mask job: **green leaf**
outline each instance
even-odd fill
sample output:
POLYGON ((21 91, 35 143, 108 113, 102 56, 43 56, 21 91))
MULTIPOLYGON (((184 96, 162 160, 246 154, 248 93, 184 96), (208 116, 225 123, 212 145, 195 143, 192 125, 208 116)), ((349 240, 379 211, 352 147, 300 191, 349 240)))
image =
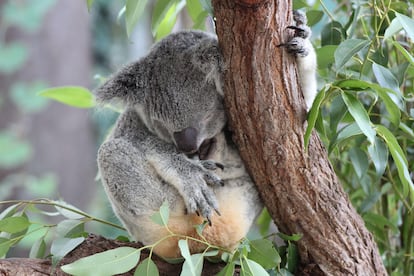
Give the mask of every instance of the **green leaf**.
POLYGON ((276 234, 284 240, 287 241, 299 241, 302 237, 302 235, 300 234, 295 234, 289 235, 279 232, 276 234))
POLYGON ((397 17, 392 20, 390 25, 389 25, 385 31, 384 35, 384 39, 387 39, 398 33, 403 28, 399 19, 397 17))
POLYGON ((129 247, 120 247, 115 249, 114 249, 92 255, 78 260, 70 264, 62 266, 61 269, 67 273, 81 276, 98 275, 102 276, 119 274, 127 272, 136 266, 139 260, 140 256, 140 250, 135 248, 129 247))
POLYGON ((197 276, 201 275, 203 267, 203 254, 195 254, 188 257, 190 258, 185 258, 185 260, 182 267, 181 276, 185 276, 189 275, 193 276, 197 276))
POLYGON ((368 168, 368 164, 369 164, 367 156, 364 151, 357 147, 354 147, 349 150, 349 156, 352 164, 357 175, 359 179, 361 179, 366 175, 368 168))
POLYGON ((322 11, 316 10, 309 10, 306 14, 308 24, 307 22, 307 24, 308 26, 312 26, 318 23, 322 18, 324 14, 322 11))
POLYGON ((28 161, 32 154, 32 149, 31 145, 27 142, 22 140, 13 133, 4 131, 5 132, 0 132, 0 168, 10 169, 19 166, 28 161))
POLYGON ((57 262, 63 258, 63 257, 74 249, 79 245, 85 240, 82 236, 78 238, 73 239, 67 238, 58 238, 54 240, 51 246, 50 252, 53 254, 52 261, 53 264, 57 264, 57 262))
POLYGON ((139 264, 135 271, 134 276, 158 276, 159 274, 158 268, 157 267, 153 261, 152 262, 151 258, 147 258, 139 264))
POLYGON ((376 170, 377 177, 381 176, 384 172, 386 168, 388 161, 388 150, 386 146, 383 141, 379 138, 375 137, 374 143, 368 145, 368 152, 376 170))
POLYGON ((270 240, 264 239, 257 239, 259 240, 254 240, 250 242, 250 247, 251 249, 247 256, 247 258, 252 260, 256 262, 266 269, 270 269, 276 267, 281 263, 281 259, 278 253, 273 244, 270 240))
POLYGON ((152 221, 159 225, 163 226, 167 226, 168 225, 169 217, 169 208, 168 201, 165 201, 161 206, 159 212, 155 213, 150 217, 152 221))
POLYGON ((335 60, 334 56, 335 52, 338 47, 337 45, 327 45, 316 49, 317 59, 318 68, 323 69, 330 68, 333 63, 334 65, 335 60))
POLYGON ((244 276, 254 276, 258 275, 263 276, 269 275, 267 271, 264 268, 254 261, 249 259, 243 258, 241 264, 241 275, 244 276))
POLYGON ((176 0, 170 1, 172 0, 157 0, 153 10, 152 19, 152 31, 154 35, 156 34, 159 27, 161 23, 165 18, 170 9, 176 5, 176 0))
POLYGON ((371 144, 372 142, 373 144, 376 134, 375 130, 372 128, 370 120, 367 112, 363 106, 358 100, 356 97, 349 93, 345 92, 341 94, 344 101, 348 108, 348 110, 361 130, 366 136, 371 144))
POLYGON ((378 227, 383 230, 385 230, 386 227, 390 227, 394 232, 399 232, 398 227, 397 227, 393 224, 385 217, 379 214, 371 213, 367 213, 363 215, 363 217, 364 221, 369 224, 374 225, 378 227))
MULTIPOLYGON (((170 6, 166 6, 169 7, 159 24, 155 26, 153 24, 153 34, 156 38, 156 40, 158 40, 170 34, 176 22, 177 17, 178 13, 182 10, 185 5, 185 0, 182 0, 178 1, 167 1, 171 3, 173 4, 170 6)), ((162 1, 166 1, 167 0, 160 0, 162 1)))
POLYGON ((349 79, 334 83, 333 85, 340 87, 344 90, 359 91, 370 89, 380 97, 384 104, 390 116, 390 121, 397 127, 400 123, 401 112, 400 110, 402 107, 402 99, 400 95, 393 90, 388 88, 381 87, 380 85, 360 80, 353 79, 349 79))
POLYGON ((200 14, 204 13, 204 10, 199 0, 186 0, 186 8, 188 12, 188 13, 194 22, 196 22, 200 14))
POLYGON ((412 66, 414 66, 414 57, 399 43, 395 41, 392 41, 392 43, 401 53, 412 66))
POLYGON ((287 268, 290 272, 294 273, 298 265, 299 261, 299 256, 297 247, 294 243, 290 242, 289 242, 288 246, 287 263, 287 268))
POLYGON ((339 45, 345 36, 346 35, 341 23, 337 22, 338 21, 333 21, 324 26, 322 31, 321 34, 321 46, 332 45, 339 45))
POLYGON ((15 217, 8 217, 4 219, 0 220, 0 232, 3 232, 12 233, 12 234, 21 232, 27 229, 30 225, 31 224, 26 217, 21 216, 15 217))
POLYGON ((126 24, 127 33, 128 37, 130 37, 133 30, 137 23, 139 18, 140 18, 144 11, 148 0, 127 0, 125 8, 126 24))
POLYGON ((196 276, 201 275, 201 273, 203 265, 203 255, 201 254, 190 255, 190 253, 187 240, 179 240, 178 244, 180 249, 181 254, 185 260, 183 266, 182 270, 181 275, 187 275, 196 276))
POLYGON ((87 2, 88 11, 90 12, 92 5, 94 1, 95 0, 86 0, 87 2))
POLYGON ((14 242, 6 238, 0 237, 0 258, 2 258, 6 255, 10 248, 14 243, 14 242))
POLYGON ((262 212, 261 212, 256 221, 259 228, 259 231, 262 236, 263 236, 267 235, 272 219, 267 209, 268 208, 263 208, 262 212))
POLYGON ((231 263, 227 263, 227 265, 215 276, 232 276, 234 275, 235 265, 233 262, 229 262, 231 263))
POLYGON ((82 212, 81 210, 68 203, 63 201, 64 200, 58 200, 51 202, 57 204, 54 206, 59 213, 65 217, 69 219, 73 219, 74 220, 84 218, 84 216, 76 212, 82 212))
POLYGON ((385 67, 375 63, 373 63, 372 66, 373 72, 379 84, 384 87, 391 89, 397 93, 400 94, 399 84, 397 80, 390 70, 386 68, 385 67))
POLYGON ((46 250, 46 244, 44 240, 44 237, 39 238, 41 239, 36 240, 36 242, 32 245, 29 256, 31 258, 36 258, 40 259, 44 258, 46 250))
POLYGON ((85 221, 75 220, 68 219, 70 220, 64 220, 58 223, 57 227, 56 228, 56 232, 59 237, 63 237, 72 238, 78 236, 80 236, 84 231, 84 227, 85 221))
POLYGON ((26 61, 28 57, 28 51, 26 47, 21 43, 13 42, 6 45, 0 44, 0 72, 7 74, 13 73, 23 66, 26 61))
POLYGON ((378 134, 386 143, 397 168, 398 173, 402 186, 401 193, 405 196, 409 196, 412 201, 414 201, 414 184, 412 181, 408 168, 408 163, 404 153, 395 137, 388 129, 381 125, 376 125, 376 130, 378 134))
POLYGON ((317 95, 308 114, 308 124, 305 132, 304 139, 304 143, 306 150, 308 147, 313 128, 315 127, 316 122, 319 115, 319 110, 322 103, 325 98, 326 90, 328 89, 324 88, 317 95))
POLYGON ((335 59, 335 64, 336 68, 338 71, 356 54, 361 50, 366 47, 370 44, 370 40, 356 39, 347 39, 340 44, 336 50, 334 55, 335 59))
POLYGON ((334 148, 340 143, 345 140, 363 134, 361 130, 357 124, 355 122, 344 127, 339 131, 334 139, 332 139, 327 152, 331 153, 334 148))
POLYGON ((414 41, 414 20, 411 18, 405 15, 395 12, 396 17, 400 22, 403 28, 407 33, 411 40, 414 41))
POLYGON ((82 87, 72 86, 66 86, 62 87, 57 87, 44 90, 37 94, 44 97, 50 98, 67 105, 76 107, 81 108, 90 108, 95 106, 95 102, 94 95, 87 89, 82 87))

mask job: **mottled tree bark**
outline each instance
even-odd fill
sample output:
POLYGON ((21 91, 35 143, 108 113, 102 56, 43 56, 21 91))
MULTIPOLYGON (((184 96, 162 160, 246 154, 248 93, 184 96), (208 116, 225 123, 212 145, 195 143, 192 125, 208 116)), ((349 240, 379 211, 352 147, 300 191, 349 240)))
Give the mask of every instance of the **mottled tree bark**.
POLYGON ((294 58, 277 45, 287 41, 292 34, 286 27, 293 24, 291 9, 291 1, 251 0, 213 0, 218 37, 227 67, 225 78, 225 100, 231 127, 234 131, 234 139, 239 148, 242 157, 259 190, 264 202, 280 231, 290 234, 299 233, 304 236, 298 243, 302 265, 314 263, 327 275, 385 275, 386 273, 373 238, 351 204, 336 176, 319 137, 314 133, 311 138, 308 152, 304 149, 305 106, 298 84, 294 58))

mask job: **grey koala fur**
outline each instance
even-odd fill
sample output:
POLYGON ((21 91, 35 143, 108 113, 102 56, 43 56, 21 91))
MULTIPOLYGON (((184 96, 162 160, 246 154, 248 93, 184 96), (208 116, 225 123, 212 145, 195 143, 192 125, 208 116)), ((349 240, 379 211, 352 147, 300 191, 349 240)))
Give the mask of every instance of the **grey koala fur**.
MULTIPOLYGON (((201 31, 184 31, 170 35, 156 44, 144 58, 123 68, 96 91, 98 101, 105 102, 117 99, 125 103, 125 111, 121 114, 111 135, 101 146, 98 153, 98 165, 105 190, 115 212, 133 237, 146 245, 153 244, 170 235, 166 228, 153 222, 150 218, 160 207, 165 200, 169 203, 170 216, 168 227, 173 233, 200 238, 193 225, 202 224, 205 218, 209 223, 203 230, 203 237, 212 244, 232 250, 246 234, 262 208, 262 204, 253 182, 247 173, 237 150, 228 133, 224 109, 221 77, 224 65, 215 36, 201 31)), ((166 238, 154 248, 154 252, 164 257, 179 257, 180 253, 177 242, 179 238, 166 238)), ((205 244, 189 241, 191 253, 200 252, 206 248, 205 244)), ((293 48, 286 44, 289 51, 293 48)))

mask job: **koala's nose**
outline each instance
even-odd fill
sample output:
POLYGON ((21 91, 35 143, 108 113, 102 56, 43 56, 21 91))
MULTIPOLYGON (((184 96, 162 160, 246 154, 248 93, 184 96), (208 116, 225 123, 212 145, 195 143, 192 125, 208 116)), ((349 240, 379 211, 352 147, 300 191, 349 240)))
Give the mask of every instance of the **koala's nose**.
POLYGON ((174 132, 173 136, 177 146, 178 150, 183 152, 186 153, 193 153, 197 151, 197 141, 198 131, 194 128, 192 127, 188 127, 183 130, 178 132, 174 132))

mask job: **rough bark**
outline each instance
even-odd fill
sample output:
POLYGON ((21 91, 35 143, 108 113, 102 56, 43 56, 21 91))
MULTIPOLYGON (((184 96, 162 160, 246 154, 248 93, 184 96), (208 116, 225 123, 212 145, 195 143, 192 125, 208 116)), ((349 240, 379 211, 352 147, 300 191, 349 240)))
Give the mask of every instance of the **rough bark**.
POLYGON ((227 67, 225 78, 225 100, 231 127, 234 131, 234 138, 242 157, 258 188, 265 204, 280 231, 288 234, 299 233, 304 236, 298 243, 302 265, 316 263, 322 271, 328 275, 386 275, 377 247, 372 236, 365 227, 363 221, 352 206, 336 176, 319 137, 314 133, 311 138, 308 153, 304 147, 305 106, 297 82, 294 58, 277 46, 287 40, 292 33, 285 27, 293 24, 291 12, 291 1, 213 0, 217 32, 227 67))
MULTIPOLYGON (((138 248, 142 247, 143 245, 139 243, 129 242, 123 242, 110 240, 100 236, 93 235, 89 235, 89 237, 79 246, 62 259, 55 270, 52 267, 50 259, 33 259, 15 258, 0 260, 0 276, 25 275, 37 276, 48 275, 59 276, 68 275, 59 268, 65 264, 74 262, 78 259, 108 250, 123 246, 138 248)), ((180 275, 182 264, 171 264, 164 261, 160 258, 154 255, 153 254, 152 258, 159 270, 160 276, 169 276, 180 275)), ((217 274, 225 265, 224 263, 212 263, 205 261, 204 265, 203 274, 205 276, 209 276, 217 274)), ((140 261, 144 260, 148 257, 149 253, 148 251, 141 251, 140 261)), ((135 269, 120 275, 133 275, 135 269)))

